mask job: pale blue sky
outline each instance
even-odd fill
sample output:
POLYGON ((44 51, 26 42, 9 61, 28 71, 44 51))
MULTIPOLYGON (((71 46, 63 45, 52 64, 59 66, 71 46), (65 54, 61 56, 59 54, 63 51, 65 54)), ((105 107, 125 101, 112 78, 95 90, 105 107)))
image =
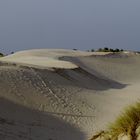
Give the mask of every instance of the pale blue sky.
POLYGON ((0 51, 7 52, 35 48, 67 48, 71 49, 75 48, 83 50, 87 50, 87 49, 104 47, 106 45, 113 48, 121 48, 131 50, 140 50, 140 0, 0 0, 0 51))

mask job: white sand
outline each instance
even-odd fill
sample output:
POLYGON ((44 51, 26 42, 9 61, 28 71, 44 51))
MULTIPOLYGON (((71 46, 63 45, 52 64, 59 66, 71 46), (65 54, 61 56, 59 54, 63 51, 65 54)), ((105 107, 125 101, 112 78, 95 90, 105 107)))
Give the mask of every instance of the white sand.
POLYGON ((4 62, 8 62, 8 63, 0 63, 0 139, 7 140, 30 140, 28 139, 37 140, 86 140, 91 137, 95 132, 105 128, 108 123, 113 121, 126 106, 137 101, 140 97, 140 56, 133 54, 134 55, 102 56, 95 56, 97 53, 89 53, 66 50, 50 50, 35 50, 19 52, 1 59, 4 62), (63 56, 74 56, 74 58, 69 58, 65 57, 63 61, 57 59, 63 56), (56 68, 56 63, 58 68, 64 68, 53 71, 48 70, 48 66, 50 68, 56 68), (20 66, 10 64, 9 62, 20 64, 20 66), (47 60, 51 60, 48 63, 42 62, 47 60), (73 64, 78 69, 73 69, 73 64), (63 64, 65 63, 69 64, 67 66, 63 64), (41 69, 46 67, 47 69, 41 69), (29 66, 31 67, 24 67, 29 66))
POLYGON ((11 62, 21 64, 27 66, 47 68, 56 68, 73 69, 79 67, 73 63, 66 61, 59 60, 59 58, 60 58, 64 56, 72 56, 70 57, 79 56, 87 56, 95 54, 99 55, 97 54, 103 55, 107 53, 88 52, 80 51, 69 50, 59 49, 37 49, 35 50, 30 50, 18 52, 14 54, 7 56, 3 58, 1 58, 1 61, 11 62))

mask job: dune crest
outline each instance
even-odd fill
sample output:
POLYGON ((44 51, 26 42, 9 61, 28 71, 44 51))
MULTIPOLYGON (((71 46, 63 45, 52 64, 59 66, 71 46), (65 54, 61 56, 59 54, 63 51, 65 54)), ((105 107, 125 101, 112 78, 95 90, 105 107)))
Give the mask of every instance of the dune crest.
POLYGON ((70 69, 74 69, 79 67, 75 64, 69 61, 65 61, 58 59, 65 56, 66 57, 75 57, 82 56, 99 55, 105 55, 109 53, 99 52, 88 52, 75 50, 57 49, 35 49, 33 50, 27 50, 14 53, 16 54, 9 55, 0 59, 0 60, 4 62, 8 62, 15 63, 27 66, 39 68, 53 68, 70 69))
POLYGON ((93 53, 89 53, 80 51, 69 50, 59 49, 39 49, 37 50, 30 50, 18 52, 14 54, 7 56, 3 58, 1 58, 1 61, 8 62, 16 63, 21 64, 27 66, 37 67, 44 68, 60 68, 69 69, 73 69, 78 67, 77 65, 71 62, 67 61, 59 60, 60 57, 67 56, 88 56, 92 54, 93 53))

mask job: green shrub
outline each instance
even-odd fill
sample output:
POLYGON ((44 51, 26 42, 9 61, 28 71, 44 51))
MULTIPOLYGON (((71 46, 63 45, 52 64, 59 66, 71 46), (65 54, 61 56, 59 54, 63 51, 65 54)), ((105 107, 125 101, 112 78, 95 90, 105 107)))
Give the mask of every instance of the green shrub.
POLYGON ((0 57, 3 57, 5 55, 1 53, 0 52, 0 57))
POLYGON ((114 49, 106 47, 102 48, 100 48, 96 51, 101 52, 123 52, 125 50, 121 49, 117 49, 119 48, 114 49))

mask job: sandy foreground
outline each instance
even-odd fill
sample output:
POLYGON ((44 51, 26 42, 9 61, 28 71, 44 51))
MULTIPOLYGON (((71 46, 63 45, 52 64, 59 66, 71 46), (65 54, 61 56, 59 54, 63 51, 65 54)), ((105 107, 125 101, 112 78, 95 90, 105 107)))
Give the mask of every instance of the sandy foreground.
POLYGON ((5 140, 87 140, 93 136, 93 134, 100 130, 105 129, 107 125, 115 119, 126 106, 139 100, 140 96, 140 56, 135 54, 123 54, 125 53, 117 54, 95 53, 78 51, 50 49, 42 49, 38 50, 32 50, 19 52, 0 59, 0 139, 5 140))

